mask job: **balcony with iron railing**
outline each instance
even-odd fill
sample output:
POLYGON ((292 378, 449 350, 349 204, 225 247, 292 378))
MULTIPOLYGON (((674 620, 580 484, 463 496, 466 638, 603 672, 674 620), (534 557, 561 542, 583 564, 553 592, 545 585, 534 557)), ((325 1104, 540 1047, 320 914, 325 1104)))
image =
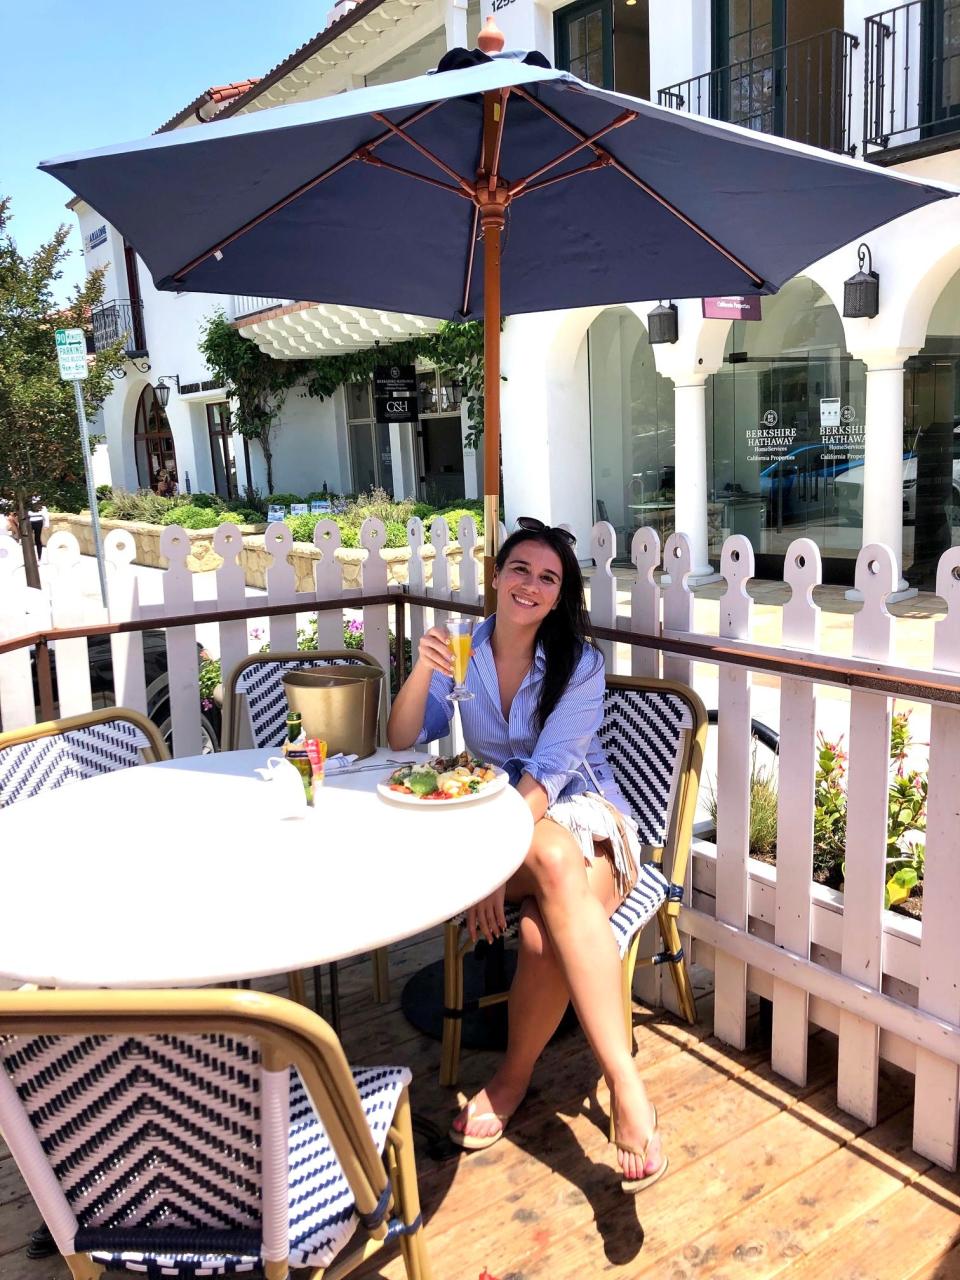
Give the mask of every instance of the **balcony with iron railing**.
POLYGON ((924 0, 915 0, 867 17, 865 25, 865 82, 864 155, 883 163, 944 150, 960 142, 960 0, 945 0, 937 5, 924 0))
POLYGON ((768 51, 660 89, 657 96, 660 105, 740 125, 753 130, 813 145, 838 153, 854 154, 856 149, 852 136, 852 54, 859 44, 857 37, 838 29, 829 29, 808 38, 791 42, 768 51))
POLYGON ((95 351, 100 352, 120 340, 124 341, 124 350, 127 358, 142 358, 148 354, 145 334, 142 302, 129 299, 114 299, 97 305, 92 310, 91 316, 95 351))

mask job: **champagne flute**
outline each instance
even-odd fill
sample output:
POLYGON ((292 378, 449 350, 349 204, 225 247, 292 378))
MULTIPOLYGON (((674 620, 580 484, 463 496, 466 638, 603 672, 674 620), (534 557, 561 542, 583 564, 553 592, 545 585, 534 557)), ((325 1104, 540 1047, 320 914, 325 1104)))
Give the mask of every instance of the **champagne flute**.
POLYGON ((472 616, 447 620, 446 625, 448 643, 453 657, 453 674, 455 683, 453 689, 446 695, 448 700, 455 702, 472 699, 475 695, 465 686, 468 665, 472 650, 472 636, 475 620, 472 616))

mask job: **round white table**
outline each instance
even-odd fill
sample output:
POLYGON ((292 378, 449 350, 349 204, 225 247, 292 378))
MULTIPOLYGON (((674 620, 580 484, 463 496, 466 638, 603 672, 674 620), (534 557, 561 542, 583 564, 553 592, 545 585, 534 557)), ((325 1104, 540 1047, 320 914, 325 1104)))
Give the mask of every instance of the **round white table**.
POLYGON ((386 758, 413 758, 411 753, 380 751, 362 764, 383 761, 383 768, 328 778, 316 806, 300 818, 280 819, 268 784, 252 772, 276 752, 258 750, 186 758, 114 772, 16 804, 0 812, 3 906, 0 928, 0 976, 57 987, 147 987, 192 986, 304 969, 375 949, 439 924, 494 890, 521 864, 533 836, 530 809, 512 787, 469 804, 404 806, 380 798, 375 787, 391 771, 386 758))

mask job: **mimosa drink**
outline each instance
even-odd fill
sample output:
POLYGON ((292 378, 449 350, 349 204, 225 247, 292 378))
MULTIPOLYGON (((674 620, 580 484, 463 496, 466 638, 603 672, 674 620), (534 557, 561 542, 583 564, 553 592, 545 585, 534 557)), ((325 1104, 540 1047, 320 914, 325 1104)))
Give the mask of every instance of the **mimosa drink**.
POLYGON ((447 695, 448 699, 454 702, 472 699, 474 695, 465 685, 471 652, 471 643, 474 620, 471 616, 457 619, 448 619, 446 624, 447 638, 452 654, 454 687, 447 695))
POLYGON ((453 661, 453 674, 456 685, 461 685, 465 683, 468 665, 472 650, 472 639, 470 634, 457 634, 449 637, 449 643, 452 651, 453 661))

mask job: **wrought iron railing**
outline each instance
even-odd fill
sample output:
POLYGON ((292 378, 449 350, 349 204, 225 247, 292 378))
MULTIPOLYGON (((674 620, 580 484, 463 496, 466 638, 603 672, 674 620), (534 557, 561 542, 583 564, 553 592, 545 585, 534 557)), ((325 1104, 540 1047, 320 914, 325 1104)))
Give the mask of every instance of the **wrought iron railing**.
POLYGON ((865 25, 865 92, 864 149, 880 150, 931 141, 942 135, 960 132, 960 0, 915 0, 867 17, 865 25))
POLYGON ((785 44, 765 53, 714 70, 659 90, 659 104, 733 123, 761 132, 813 145, 835 152, 854 155, 856 148, 852 138, 852 54, 859 44, 857 37, 838 29, 828 29, 814 36, 785 44))
POLYGON ((124 349, 127 357, 142 357, 148 354, 145 336, 142 302, 125 299, 116 299, 99 304, 93 308, 91 314, 95 350, 99 352, 120 340, 124 341, 124 349))

